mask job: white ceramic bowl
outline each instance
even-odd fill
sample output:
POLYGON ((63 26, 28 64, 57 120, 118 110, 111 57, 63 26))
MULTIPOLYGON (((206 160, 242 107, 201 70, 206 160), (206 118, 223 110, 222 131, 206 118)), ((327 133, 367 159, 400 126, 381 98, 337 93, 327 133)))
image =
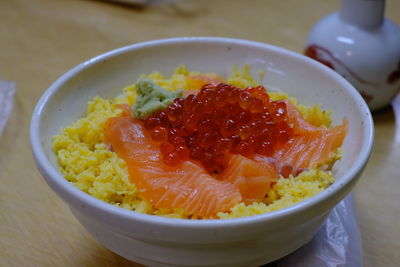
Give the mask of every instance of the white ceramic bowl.
POLYGON ((257 266, 285 256, 310 240, 333 207, 353 188, 363 169, 370 154, 373 141, 373 123, 368 107, 355 89, 338 74, 319 63, 299 54, 280 48, 260 43, 234 39, 203 37, 193 37, 152 41, 124 47, 104 54, 84 62, 66 73, 50 86, 39 101, 33 113, 31 124, 31 144, 37 166, 49 185, 70 207, 74 215, 99 242, 119 255, 140 263, 152 266, 257 266), (112 97, 120 93, 123 87, 134 82, 143 73, 150 73, 156 70, 169 75, 178 64, 186 64, 190 69, 218 73, 224 75, 230 74, 233 65, 249 64, 256 77, 261 69, 266 71, 264 85, 271 89, 285 91, 306 105, 321 104, 324 109, 332 110, 336 122, 346 116, 349 121, 349 131, 344 143, 344 157, 335 167, 336 182, 320 194, 288 208, 265 214, 244 218, 224 220, 204 220, 200 221, 168 218, 142 214, 122 209, 101 201, 81 191, 68 182, 58 170, 57 160, 51 148, 51 137, 59 132, 61 128, 83 116, 88 101, 95 96, 112 97))

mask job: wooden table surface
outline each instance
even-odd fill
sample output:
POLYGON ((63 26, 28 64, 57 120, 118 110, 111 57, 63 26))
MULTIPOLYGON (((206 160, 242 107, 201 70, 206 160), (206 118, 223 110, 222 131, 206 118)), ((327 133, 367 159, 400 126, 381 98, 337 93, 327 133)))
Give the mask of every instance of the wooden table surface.
MULTIPOLYGON (((152 5, 142 8, 134 8, 97 1, 57 0, 2 0, 0 4, 0 80, 15 81, 17 90, 14 110, 0 140, 0 266, 138 266, 109 251, 94 240, 74 218, 68 208, 48 187, 36 169, 31 154, 29 143, 29 122, 33 108, 43 92, 57 77, 80 62, 106 51, 130 44, 154 39, 183 36, 221 36, 247 39, 264 42, 302 52, 308 31, 314 23, 324 16, 339 9, 339 1, 293 0, 280 1, 276 0, 244 1, 227 0, 207 1, 182 0, 170 5, 154 0, 152 5)), ((371 159, 355 190, 355 197, 363 244, 365 266, 398 266, 400 262, 400 173, 397 169, 400 162, 400 97, 392 106, 374 115, 376 130, 376 139, 371 159)), ((400 0, 388 0, 386 4, 386 15, 400 25, 400 0)))

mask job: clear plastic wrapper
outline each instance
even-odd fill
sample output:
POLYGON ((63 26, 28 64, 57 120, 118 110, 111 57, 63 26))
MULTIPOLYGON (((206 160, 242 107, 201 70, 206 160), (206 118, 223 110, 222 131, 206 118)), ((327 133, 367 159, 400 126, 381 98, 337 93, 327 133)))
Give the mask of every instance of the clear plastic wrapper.
POLYGON ((10 115, 13 107, 15 90, 15 85, 13 82, 1 81, 0 82, 0 137, 1 135, 10 115))
POLYGON ((284 267, 334 267, 356 267, 363 266, 362 257, 362 250, 360 233, 355 211, 353 194, 350 194, 339 203, 331 212, 328 218, 312 241, 302 247, 279 261, 275 262, 275 266, 284 267))

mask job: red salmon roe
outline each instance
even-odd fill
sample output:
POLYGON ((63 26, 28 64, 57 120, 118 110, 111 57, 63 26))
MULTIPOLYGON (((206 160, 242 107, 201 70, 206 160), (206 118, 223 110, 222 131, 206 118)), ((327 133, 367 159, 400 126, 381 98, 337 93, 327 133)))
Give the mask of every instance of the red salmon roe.
POLYGON ((216 86, 210 84, 204 85, 197 95, 192 94, 185 98, 178 98, 164 110, 156 112, 144 120, 144 127, 151 132, 151 136, 154 141, 161 142, 160 149, 163 156, 164 163, 168 165, 175 165, 189 158, 200 161, 207 170, 212 173, 219 173, 223 171, 229 153, 237 153, 249 157, 258 154, 268 156, 273 153, 274 146, 281 143, 285 143, 293 134, 292 128, 288 125, 286 104, 281 101, 272 101, 263 86, 252 87, 241 89, 232 85, 222 83, 216 86))
POLYGON ((161 126, 157 126, 151 130, 151 136, 153 140, 162 142, 167 140, 168 132, 166 128, 161 126))

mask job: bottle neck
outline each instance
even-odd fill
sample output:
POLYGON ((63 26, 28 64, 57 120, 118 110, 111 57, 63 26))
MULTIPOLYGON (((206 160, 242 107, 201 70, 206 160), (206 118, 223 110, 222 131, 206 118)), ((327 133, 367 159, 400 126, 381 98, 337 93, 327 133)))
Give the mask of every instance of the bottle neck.
POLYGON ((362 27, 376 27, 381 25, 383 21, 384 17, 384 12, 385 0, 342 0, 341 4, 341 8, 339 14, 340 18, 347 23, 362 27))

